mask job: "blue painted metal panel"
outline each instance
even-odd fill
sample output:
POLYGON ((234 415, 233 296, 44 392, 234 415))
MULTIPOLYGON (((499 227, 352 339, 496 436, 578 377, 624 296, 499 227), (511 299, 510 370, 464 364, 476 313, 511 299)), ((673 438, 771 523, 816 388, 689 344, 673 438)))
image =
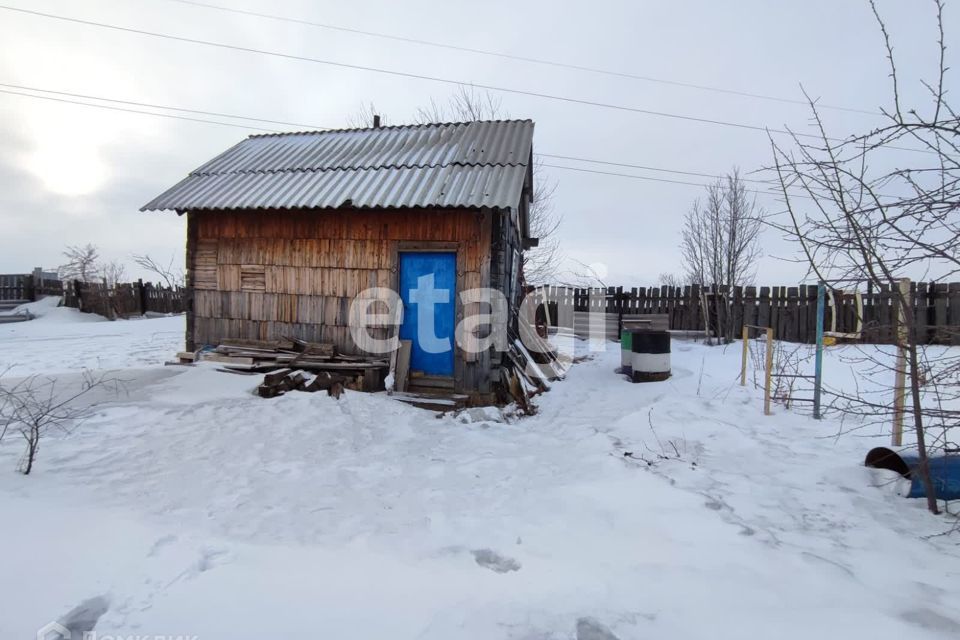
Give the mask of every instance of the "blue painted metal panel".
POLYGON ((404 307, 403 320, 400 329, 400 338, 412 340, 410 369, 421 371, 428 375, 453 376, 454 366, 456 275, 456 254, 451 252, 401 252, 400 257, 400 294, 404 307))
MULTIPOLYGON (((943 500, 955 500, 960 499, 960 457, 951 454, 951 456, 933 457, 928 458, 928 465, 933 486, 937 498, 943 500)), ((920 478, 920 474, 916 472, 919 466, 919 456, 902 455, 903 460, 911 468, 911 489, 907 498, 919 498, 926 497, 926 491, 920 478)))
POLYGON ((814 400, 813 405, 813 415, 815 419, 821 419, 822 367, 823 361, 824 333, 825 297, 826 288, 824 282, 819 282, 817 290, 816 344, 815 367, 814 400))

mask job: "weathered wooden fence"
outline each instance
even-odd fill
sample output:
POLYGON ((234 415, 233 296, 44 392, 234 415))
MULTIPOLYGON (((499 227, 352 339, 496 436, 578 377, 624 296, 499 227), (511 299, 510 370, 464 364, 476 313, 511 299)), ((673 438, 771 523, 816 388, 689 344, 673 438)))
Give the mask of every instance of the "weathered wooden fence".
POLYGON ((140 315, 148 312, 161 313, 179 313, 184 311, 185 307, 184 289, 162 287, 140 280, 136 282, 111 285, 103 283, 73 281, 66 284, 63 297, 65 306, 76 308, 84 312, 99 314, 110 318, 140 315))
POLYGON ((185 309, 184 289, 159 286, 139 280, 135 282, 110 285, 100 282, 63 281, 42 277, 36 271, 32 274, 0 274, 0 302, 7 301, 11 303, 33 301, 45 296, 62 296, 64 305, 111 318, 141 315, 148 312, 163 313, 182 313, 185 309))
MULTIPOLYGON (((545 287, 551 323, 557 325, 561 305, 575 313, 595 311, 618 317, 648 314, 668 314, 671 330, 704 330, 708 321, 712 330, 716 325, 717 298, 729 304, 719 306, 729 310, 734 335, 739 336, 744 324, 774 328, 777 340, 813 343, 816 339, 817 287, 813 285, 758 287, 704 287, 692 285, 682 287, 616 287, 585 289, 555 286, 545 287)), ((860 293, 860 305, 854 292, 833 291, 829 296, 825 317, 825 327, 838 333, 853 334, 860 327, 860 341, 866 343, 893 343, 896 330, 897 316, 894 293, 889 285, 878 288, 870 287, 860 293)), ((911 283, 914 318, 920 341, 930 344, 960 344, 960 283, 911 283)))
POLYGON ((0 276, 0 301, 13 301, 30 300, 29 283, 29 276, 25 274, 4 274, 0 276))
POLYGON ((58 280, 53 278, 38 268, 29 274, 0 274, 0 302, 24 302, 33 301, 40 297, 47 295, 62 295, 63 289, 62 283, 58 280))

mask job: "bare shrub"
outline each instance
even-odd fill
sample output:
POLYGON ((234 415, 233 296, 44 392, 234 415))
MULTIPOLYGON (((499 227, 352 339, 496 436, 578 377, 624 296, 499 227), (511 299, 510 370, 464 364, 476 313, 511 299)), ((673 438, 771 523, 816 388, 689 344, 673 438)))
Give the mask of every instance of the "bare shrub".
POLYGON ((113 387, 114 393, 118 388, 119 380, 106 374, 95 375, 85 371, 78 389, 63 389, 56 378, 33 375, 7 385, 0 378, 0 439, 11 432, 17 433, 24 439, 25 449, 17 470, 27 476, 34 468, 42 440, 53 431, 67 432, 91 415, 91 407, 80 402, 81 398, 102 387, 113 387))

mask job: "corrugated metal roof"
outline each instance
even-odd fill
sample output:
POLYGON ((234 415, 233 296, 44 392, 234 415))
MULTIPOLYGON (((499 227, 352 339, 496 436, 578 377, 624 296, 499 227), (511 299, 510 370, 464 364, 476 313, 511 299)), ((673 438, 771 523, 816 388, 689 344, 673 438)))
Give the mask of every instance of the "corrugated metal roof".
POLYGON ((534 124, 530 120, 437 124, 251 136, 190 173, 188 177, 144 206, 141 210, 177 210, 265 208, 334 208, 347 205, 364 208, 449 207, 489 207, 510 208, 518 205, 530 157, 534 124))

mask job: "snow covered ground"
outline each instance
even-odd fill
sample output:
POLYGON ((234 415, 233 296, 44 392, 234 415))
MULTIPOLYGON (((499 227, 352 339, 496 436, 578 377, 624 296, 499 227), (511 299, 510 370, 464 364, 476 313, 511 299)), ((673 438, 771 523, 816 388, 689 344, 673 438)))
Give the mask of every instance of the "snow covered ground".
POLYGON ((935 537, 952 523, 926 513, 923 504, 896 496, 890 476, 861 466, 865 451, 888 440, 875 429, 837 437, 838 425, 781 409, 764 417, 760 392, 738 386, 739 350, 673 342, 673 378, 663 383, 632 385, 617 377, 618 345, 578 365, 539 402, 539 415, 510 423, 442 417, 374 395, 348 392, 338 401, 321 394, 292 394, 265 401, 250 394, 257 378, 218 373, 212 366, 162 367, 182 343, 182 317, 98 323, 71 310, 49 309, 36 321, 0 326, 0 369, 16 366, 7 376, 59 372, 67 379, 82 368, 121 369, 124 392, 99 399, 93 417, 68 434, 56 434, 43 442, 37 468, 28 478, 14 472, 23 445, 9 434, 0 447, 0 638, 31 638, 51 620, 105 635, 195 636, 200 640, 262 638, 487 638, 601 640, 643 638, 956 638, 960 633, 960 549, 955 538, 935 537))
POLYGON ((32 321, 12 324, 0 324, 0 373, 10 365, 14 367, 7 375, 25 376, 35 373, 50 374, 87 369, 117 369, 161 364, 183 349, 184 328, 182 316, 154 319, 137 319, 112 322, 100 316, 81 313, 74 309, 57 306, 58 298, 48 297, 37 302, 24 305, 10 313, 27 310, 38 318, 32 321))

